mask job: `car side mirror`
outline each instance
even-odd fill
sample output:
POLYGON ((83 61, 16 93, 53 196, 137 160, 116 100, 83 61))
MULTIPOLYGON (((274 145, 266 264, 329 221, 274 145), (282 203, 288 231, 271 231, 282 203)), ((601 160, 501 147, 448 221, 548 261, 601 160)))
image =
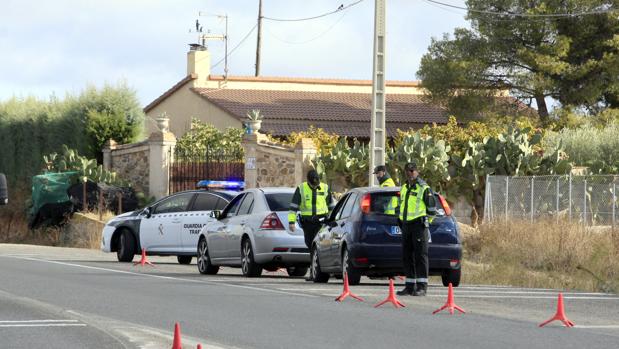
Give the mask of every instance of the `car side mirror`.
POLYGON ((333 228, 337 226, 338 225, 336 221, 330 220, 324 223, 329 227, 333 228))
POLYGON ((146 207, 143 211, 142 213, 147 217, 145 218, 150 218, 152 215, 152 208, 150 207, 146 207))
POLYGON ((0 205, 7 205, 8 203, 8 188, 6 179, 5 175, 0 173, 0 205))
POLYGON ((209 215, 211 216, 209 217, 219 220, 221 217, 221 211, 219 210, 214 210, 212 211, 211 211, 209 215))

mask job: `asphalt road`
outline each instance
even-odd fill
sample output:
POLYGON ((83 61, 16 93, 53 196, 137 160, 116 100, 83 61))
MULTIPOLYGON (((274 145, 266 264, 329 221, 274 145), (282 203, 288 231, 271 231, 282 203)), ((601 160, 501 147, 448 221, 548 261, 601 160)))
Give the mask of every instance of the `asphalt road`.
POLYGON ((364 298, 364 302, 347 299, 342 303, 334 302, 342 287, 340 279, 325 284, 306 283, 302 278, 289 278, 283 271, 265 274, 262 278, 248 279, 241 276, 238 269, 223 268, 217 276, 200 276, 195 265, 178 265, 175 258, 152 257, 155 267, 118 263, 114 254, 104 254, 99 251, 19 245, 0 245, 0 348, 171 348, 174 323, 180 322, 184 347, 195 348, 198 342, 205 348, 412 348, 619 348, 619 295, 595 293, 564 292, 567 316, 578 326, 566 329, 556 322, 540 329, 537 325, 555 313, 558 290, 463 285, 455 289, 455 302, 466 310, 467 314, 431 313, 445 302, 447 289, 438 285, 431 285, 428 297, 401 297, 407 308, 395 309, 388 304, 378 309, 372 306, 387 296, 387 280, 362 279, 363 285, 351 287, 353 292, 364 298))

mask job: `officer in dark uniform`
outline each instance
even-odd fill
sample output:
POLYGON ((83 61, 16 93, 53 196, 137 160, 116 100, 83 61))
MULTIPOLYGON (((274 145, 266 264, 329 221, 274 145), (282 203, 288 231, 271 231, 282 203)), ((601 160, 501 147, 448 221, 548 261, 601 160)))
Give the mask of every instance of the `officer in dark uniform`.
MULTIPOLYGON (((327 216, 329 212, 333 209, 332 196, 328 185, 320 182, 320 178, 316 170, 311 169, 307 174, 307 181, 299 185, 294 192, 290 207, 290 211, 288 216, 289 224, 289 230, 295 231, 296 212, 300 210, 300 225, 303 230, 306 244, 309 250, 315 236, 322 226, 322 223, 327 216)), ((309 277, 306 281, 312 281, 309 277)))
POLYGON ((400 210, 399 223, 402 230, 402 242, 403 262, 406 278, 405 288, 396 294, 400 295, 426 296, 429 270, 428 255, 429 224, 436 213, 435 200, 432 191, 425 181, 419 178, 419 173, 415 163, 406 163, 405 168, 405 174, 407 179, 401 189, 399 206, 400 210))

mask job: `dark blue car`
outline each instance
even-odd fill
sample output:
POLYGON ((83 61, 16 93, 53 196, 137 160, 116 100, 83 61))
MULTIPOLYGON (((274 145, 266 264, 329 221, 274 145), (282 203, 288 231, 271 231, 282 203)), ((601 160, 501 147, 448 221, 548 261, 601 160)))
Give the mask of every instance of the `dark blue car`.
MULTIPOLYGON (((311 251, 311 272, 314 282, 324 283, 333 275, 340 278, 346 271, 350 285, 358 284, 362 275, 373 277, 391 277, 404 274, 402 258, 401 232, 397 222, 397 215, 384 213, 389 203, 395 197, 399 197, 399 187, 386 188, 365 187, 354 189, 346 193, 339 201, 323 227, 315 237, 311 251)), ((430 226, 429 261, 430 275, 442 275, 442 282, 446 287, 450 282, 454 286, 458 286, 461 278, 461 266, 462 246, 457 223, 445 199, 436 193, 438 214, 430 226)))

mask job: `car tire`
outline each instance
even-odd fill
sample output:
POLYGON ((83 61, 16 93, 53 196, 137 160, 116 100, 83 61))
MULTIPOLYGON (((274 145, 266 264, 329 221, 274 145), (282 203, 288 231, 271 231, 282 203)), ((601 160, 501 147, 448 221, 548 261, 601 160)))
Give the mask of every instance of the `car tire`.
POLYGON ((327 283, 330 277, 330 274, 322 272, 320 266, 319 262, 319 258, 315 246, 311 251, 311 255, 310 276, 314 283, 327 283))
POLYGON ((443 286, 448 287, 449 283, 451 283, 453 287, 458 287, 461 279, 461 269, 444 269, 441 274, 443 286))
POLYGON ((192 260, 192 256, 177 256, 177 260, 179 264, 186 265, 190 264, 192 260))
POLYGON ((342 256, 342 275, 348 275, 348 281, 349 285, 357 285, 360 283, 361 275, 360 271, 353 266, 350 259, 350 255, 349 250, 345 249, 342 256))
POLYGON ((127 230, 122 230, 118 238, 117 247, 117 258, 119 262, 131 262, 133 261, 136 249, 136 242, 134 237, 132 233, 127 230))
POLYGON ((262 273, 263 268, 255 262, 254 257, 253 248, 250 240, 247 238, 243 240, 241 248, 241 267, 243 275, 247 277, 260 277, 262 273))
POLYGON ((215 266, 211 264, 210 256, 209 256, 207 243, 205 238, 201 238, 198 244, 198 256, 197 263, 198 269, 201 274, 213 275, 217 274, 219 270, 219 266, 215 266))
POLYGON ((287 267, 286 270, 289 276, 292 277, 300 277, 305 276, 309 268, 306 266, 293 266, 291 267, 287 267))

